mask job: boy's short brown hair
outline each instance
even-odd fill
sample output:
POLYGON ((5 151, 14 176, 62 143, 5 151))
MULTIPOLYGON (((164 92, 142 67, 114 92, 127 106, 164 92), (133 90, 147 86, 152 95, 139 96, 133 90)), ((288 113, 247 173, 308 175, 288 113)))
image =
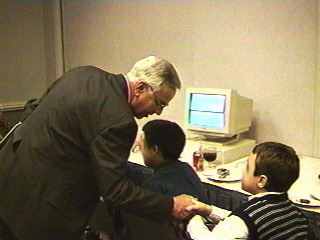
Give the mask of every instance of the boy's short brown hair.
POLYGON ((267 185, 265 187, 267 191, 280 192, 284 192, 288 191, 294 182, 298 179, 300 166, 299 165, 300 160, 293 148, 283 144, 275 142, 267 142, 256 145, 252 152, 256 155, 256 159, 254 176, 266 175, 268 179, 267 185))

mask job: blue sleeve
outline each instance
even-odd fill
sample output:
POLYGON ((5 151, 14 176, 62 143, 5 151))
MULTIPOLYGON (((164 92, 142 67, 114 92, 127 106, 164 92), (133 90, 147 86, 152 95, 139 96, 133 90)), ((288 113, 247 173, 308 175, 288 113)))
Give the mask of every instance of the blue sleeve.
POLYGON ((155 179, 151 176, 142 183, 141 187, 148 190, 162 194, 165 194, 166 190, 165 188, 165 184, 160 180, 155 179))

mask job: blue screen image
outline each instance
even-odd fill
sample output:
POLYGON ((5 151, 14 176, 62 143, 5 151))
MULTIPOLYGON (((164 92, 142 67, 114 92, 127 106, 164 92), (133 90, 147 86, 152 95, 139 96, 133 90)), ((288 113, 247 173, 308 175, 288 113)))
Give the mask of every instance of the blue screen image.
POLYGON ((189 120, 189 124, 196 126, 202 127, 225 128, 225 116, 226 100, 226 96, 224 95, 197 94, 196 94, 192 94, 190 99, 189 120))

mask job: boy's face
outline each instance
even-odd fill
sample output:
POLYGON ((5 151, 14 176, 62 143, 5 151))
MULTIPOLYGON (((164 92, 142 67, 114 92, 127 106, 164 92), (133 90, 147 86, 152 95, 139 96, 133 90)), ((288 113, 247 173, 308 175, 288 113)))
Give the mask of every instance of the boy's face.
POLYGON ((243 169, 242 178, 242 189, 252 194, 256 194, 258 193, 265 192, 265 188, 261 188, 261 186, 264 187, 264 185, 261 181, 261 176, 254 176, 255 166, 256 158, 256 154, 251 153, 247 162, 247 164, 245 168, 243 169))
POLYGON ((149 148, 147 144, 145 139, 144 134, 141 134, 140 139, 141 152, 144 160, 145 165, 152 168, 156 166, 157 152, 153 147, 149 148))

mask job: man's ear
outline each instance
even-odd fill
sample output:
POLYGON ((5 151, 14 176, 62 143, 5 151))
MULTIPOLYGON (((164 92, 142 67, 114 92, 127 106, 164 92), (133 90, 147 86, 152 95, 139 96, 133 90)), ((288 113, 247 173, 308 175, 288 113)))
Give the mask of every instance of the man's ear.
POLYGON ((268 177, 265 175, 260 175, 259 179, 257 184, 258 188, 265 188, 267 185, 268 181, 268 177))
POLYGON ((136 86, 134 90, 134 94, 136 95, 140 95, 142 93, 147 90, 148 86, 149 85, 144 82, 139 82, 136 86))

